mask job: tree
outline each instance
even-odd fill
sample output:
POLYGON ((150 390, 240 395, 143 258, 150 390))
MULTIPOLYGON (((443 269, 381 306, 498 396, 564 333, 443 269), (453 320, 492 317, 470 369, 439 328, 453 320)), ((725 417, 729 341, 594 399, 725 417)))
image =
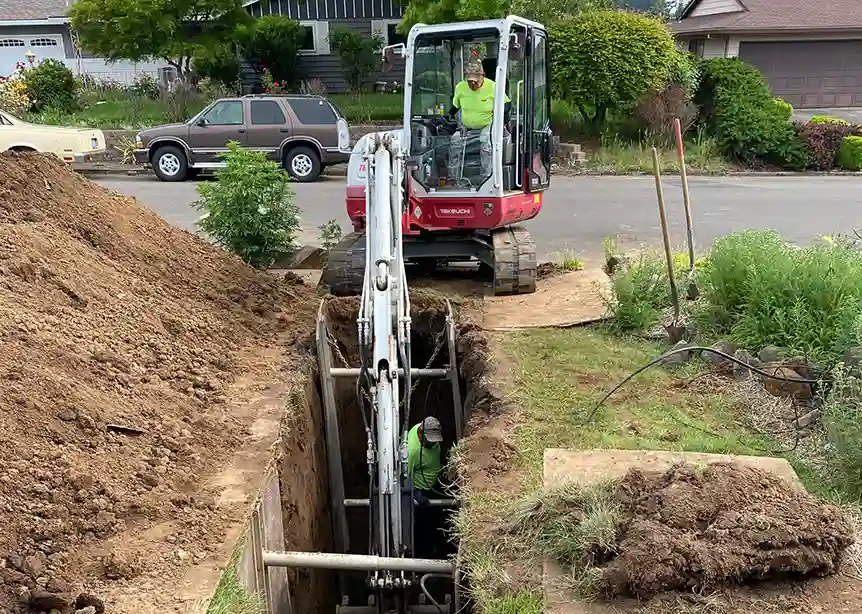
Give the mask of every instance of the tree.
POLYGON ((591 11, 555 24, 549 30, 550 53, 554 60, 551 66, 551 83, 554 96, 571 104, 578 109, 589 126, 596 130, 604 124, 609 111, 621 110, 632 104, 645 93, 663 88, 678 66, 679 54, 672 36, 662 22, 649 16, 619 11, 591 11))
POLYGON ((266 68, 274 80, 289 86, 297 85, 302 75, 300 67, 300 54, 306 31, 298 22, 280 15, 269 15, 261 18, 240 28, 238 35, 238 40, 246 57, 255 64, 259 70, 266 68))
POLYGON ((379 54, 384 42, 376 36, 369 37, 357 31, 344 28, 334 28, 329 37, 330 43, 335 50, 341 61, 343 74, 352 92, 361 92, 372 72, 382 64, 379 54))
POLYGON ((87 51, 113 61, 120 60, 140 61, 159 57, 176 68, 179 76, 184 79, 188 71, 193 53, 197 47, 221 44, 234 36, 238 26, 252 19, 242 7, 241 0, 77 0, 70 9, 71 26, 77 31, 83 48, 87 51))

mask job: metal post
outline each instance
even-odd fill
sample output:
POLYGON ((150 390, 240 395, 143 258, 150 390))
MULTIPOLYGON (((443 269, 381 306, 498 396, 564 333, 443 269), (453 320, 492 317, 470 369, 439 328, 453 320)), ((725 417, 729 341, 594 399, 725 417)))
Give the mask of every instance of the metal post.
POLYGON ((446 303, 447 307, 446 324, 447 339, 449 358, 449 378, 452 386, 453 398, 453 407, 455 416, 456 442, 462 439, 463 430, 465 426, 465 419, 460 390, 459 376, 457 366, 457 358, 455 340, 455 322, 450 302, 447 298, 446 303))
MULTIPOLYGON (((427 504, 431 507, 436 507, 451 508, 458 507, 458 501, 455 499, 429 499, 427 504)), ((345 499, 344 503, 345 507, 351 508, 364 507, 369 507, 370 503, 370 499, 355 498, 353 499, 345 499)))
POLYGON ((317 331, 317 350, 322 394, 323 398, 326 446, 330 487, 330 499, 332 503, 336 549, 345 552, 349 550, 349 534, 344 503, 344 483, 337 410, 333 380, 329 375, 332 369, 332 360, 328 337, 328 329, 324 309, 324 301, 321 301, 318 314, 317 331))
POLYGON ((263 553, 263 562, 266 567, 289 567, 323 569, 346 571, 400 571, 422 573, 431 573, 454 574, 454 564, 447 560, 420 559, 348 554, 309 552, 274 552, 268 551, 263 553))

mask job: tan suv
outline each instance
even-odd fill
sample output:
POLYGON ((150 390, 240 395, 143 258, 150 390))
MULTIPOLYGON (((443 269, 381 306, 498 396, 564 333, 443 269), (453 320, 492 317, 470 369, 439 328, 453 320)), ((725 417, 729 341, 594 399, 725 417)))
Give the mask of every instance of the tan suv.
POLYGON ((140 165, 151 166, 161 181, 182 181, 205 170, 223 167, 225 162, 218 155, 226 151, 228 142, 237 141, 244 147, 266 152, 271 159, 281 162, 285 170, 295 179, 302 182, 314 181, 326 166, 348 162, 352 148, 349 127, 341 112, 326 97, 294 95, 250 95, 236 98, 223 98, 215 101, 186 123, 156 126, 137 134, 135 158, 140 165))

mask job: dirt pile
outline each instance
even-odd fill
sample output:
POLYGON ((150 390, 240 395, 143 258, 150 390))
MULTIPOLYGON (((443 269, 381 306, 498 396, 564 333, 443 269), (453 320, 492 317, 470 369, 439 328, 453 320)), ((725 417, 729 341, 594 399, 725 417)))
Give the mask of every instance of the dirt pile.
POLYGON ((622 520, 615 546, 604 554, 605 562, 599 566, 607 592, 648 598, 666 590, 708 589, 723 584, 741 584, 762 580, 825 576, 835 572, 845 551, 853 542, 851 527, 836 507, 819 503, 809 495, 770 473, 755 468, 729 463, 715 463, 702 470, 680 464, 663 473, 648 473, 637 470, 629 471, 618 486, 614 498, 621 506, 622 520))
POLYGON ((0 611, 73 611, 99 600, 78 595, 82 589, 106 581, 125 581, 144 573, 172 573, 206 555, 207 544, 224 539, 213 506, 219 490, 205 488, 206 479, 227 461, 249 427, 230 407, 231 383, 250 369, 264 349, 281 361, 280 347, 298 344, 307 338, 316 305, 312 290, 299 282, 262 275, 199 238, 176 229, 137 203, 80 178, 58 160, 36 154, 0 155, 0 526, 0 611), (172 534, 152 536, 179 547, 177 560, 164 561, 161 554, 148 555, 147 549, 124 550, 122 535, 140 535, 165 520, 172 520, 172 534))

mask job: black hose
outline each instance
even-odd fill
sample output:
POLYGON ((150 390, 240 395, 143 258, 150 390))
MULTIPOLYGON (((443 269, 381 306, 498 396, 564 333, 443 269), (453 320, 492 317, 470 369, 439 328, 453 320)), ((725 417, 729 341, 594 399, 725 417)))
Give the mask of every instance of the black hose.
POLYGON ((453 577, 448 574, 430 573, 420 576, 420 588, 426 597, 438 610, 441 614, 445 614, 439 603, 432 596, 425 585, 426 579, 433 577, 444 578, 448 579, 453 577))

